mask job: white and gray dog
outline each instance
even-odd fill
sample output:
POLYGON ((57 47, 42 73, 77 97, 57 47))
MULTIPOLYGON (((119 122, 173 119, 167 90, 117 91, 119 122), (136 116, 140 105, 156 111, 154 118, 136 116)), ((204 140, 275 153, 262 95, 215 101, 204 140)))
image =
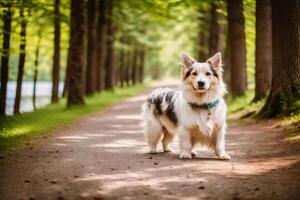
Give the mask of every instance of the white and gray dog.
POLYGON ((179 91, 175 91, 168 88, 159 88, 154 90, 148 97, 147 101, 142 106, 142 113, 145 130, 145 134, 149 147, 150 153, 158 153, 157 148, 159 142, 162 141, 164 152, 171 151, 169 145, 176 134, 179 136, 180 150, 179 158, 191 158, 197 154, 192 149, 199 144, 213 150, 217 157, 221 159, 230 159, 230 157, 225 151, 226 114, 227 108, 223 98, 226 91, 222 76, 222 71, 221 53, 217 53, 206 61, 202 63, 198 62, 186 53, 181 54, 182 72, 182 83, 179 91))

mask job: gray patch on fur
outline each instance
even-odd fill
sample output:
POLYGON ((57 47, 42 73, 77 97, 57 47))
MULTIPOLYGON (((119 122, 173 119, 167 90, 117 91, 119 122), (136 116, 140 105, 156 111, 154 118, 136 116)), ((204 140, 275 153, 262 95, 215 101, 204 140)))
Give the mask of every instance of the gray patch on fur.
POLYGON ((155 105, 154 113, 152 114, 157 115, 166 115, 166 116, 170 121, 176 125, 177 125, 178 121, 178 119, 174 110, 174 102, 177 95, 178 94, 174 91, 170 90, 171 91, 162 91, 161 93, 154 95, 150 95, 147 100, 148 103, 155 105), (162 105, 164 98, 165 100, 165 104, 166 102, 167 106, 166 110, 162 110, 162 105))

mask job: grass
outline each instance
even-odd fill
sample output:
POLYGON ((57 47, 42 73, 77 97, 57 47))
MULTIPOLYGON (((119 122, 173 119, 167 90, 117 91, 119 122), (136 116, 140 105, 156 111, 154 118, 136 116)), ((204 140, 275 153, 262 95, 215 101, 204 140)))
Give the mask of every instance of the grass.
MULTIPOLYGON (((257 114, 259 111, 263 106, 265 102, 265 98, 260 101, 255 103, 251 103, 254 97, 254 90, 248 90, 245 95, 240 97, 234 98, 229 98, 228 101, 228 112, 229 116, 234 116, 230 118, 229 122, 233 124, 237 124, 242 122, 254 120, 257 120, 257 114)), ((294 112, 289 115, 291 116, 279 117, 278 116, 279 121, 274 124, 275 127, 279 127, 286 131, 287 135, 286 140, 291 141, 300 141, 300 107, 294 109, 299 111, 295 112, 294 112)), ((297 105, 300 105, 300 103, 297 102, 297 105)))
POLYGON ((85 98, 85 105, 78 106, 74 106, 69 109, 66 108, 66 100, 62 99, 59 103, 47 106, 37 110, 33 112, 23 113, 19 115, 3 117, 0 117, 0 151, 17 146, 38 137, 52 133, 57 129, 65 126, 73 122, 83 116, 93 112, 99 111, 107 107, 128 97, 133 96, 139 93, 144 90, 147 86, 147 84, 143 84, 127 88, 117 88, 112 92, 104 92, 85 98))
POLYGON ((254 90, 248 90, 245 94, 245 95, 235 98, 229 98, 228 101, 228 113, 230 114, 234 114, 239 113, 243 118, 243 115, 247 115, 249 113, 253 113, 258 112, 263 105, 265 100, 266 99, 263 99, 255 103, 252 103, 252 101, 254 97, 254 90))

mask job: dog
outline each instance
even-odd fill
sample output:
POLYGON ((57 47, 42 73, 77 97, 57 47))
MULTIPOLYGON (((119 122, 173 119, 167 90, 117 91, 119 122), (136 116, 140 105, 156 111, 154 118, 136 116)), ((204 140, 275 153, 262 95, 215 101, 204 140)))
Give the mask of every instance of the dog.
POLYGON ((184 53, 181 54, 182 75, 182 81, 178 90, 172 90, 168 88, 157 88, 148 96, 147 100, 142 106, 142 116, 145 132, 145 137, 149 146, 149 153, 158 153, 157 147, 160 141, 162 141, 163 151, 167 152, 171 151, 170 144, 177 134, 179 139, 180 153, 179 157, 182 159, 190 159, 198 154, 193 149, 199 144, 212 150, 219 159, 230 160, 230 157, 225 150, 226 116, 227 108, 223 98, 226 92, 226 87, 223 81, 223 74, 221 54, 219 52, 202 63, 198 62, 188 54, 184 53))

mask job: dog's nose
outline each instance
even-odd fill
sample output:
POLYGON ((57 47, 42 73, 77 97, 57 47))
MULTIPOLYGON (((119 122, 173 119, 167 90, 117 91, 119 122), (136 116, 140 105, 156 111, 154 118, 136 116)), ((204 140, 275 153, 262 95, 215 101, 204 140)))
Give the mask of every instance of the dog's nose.
POLYGON ((199 88, 203 88, 205 84, 206 83, 202 81, 198 81, 198 86, 199 88))

